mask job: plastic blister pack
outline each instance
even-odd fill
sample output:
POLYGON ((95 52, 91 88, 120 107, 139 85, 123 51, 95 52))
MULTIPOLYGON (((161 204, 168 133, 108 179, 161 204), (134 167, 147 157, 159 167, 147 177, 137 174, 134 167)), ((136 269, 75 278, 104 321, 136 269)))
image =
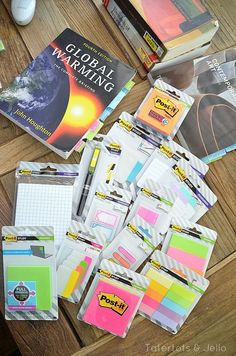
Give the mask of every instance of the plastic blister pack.
POLYGON ((93 199, 86 219, 85 224, 105 234, 108 243, 110 243, 116 235, 121 229, 123 225, 131 200, 131 192, 114 186, 110 184, 100 184, 97 188, 93 199))
POLYGON ((138 216, 136 216, 126 225, 114 239, 104 250, 101 255, 101 258, 105 258, 122 266, 130 269, 135 271, 150 255, 160 243, 162 239, 154 227, 149 224, 144 220, 138 216))
POLYGON ((109 261, 104 258, 101 263, 91 286, 78 314, 78 319, 120 337, 125 337, 136 314, 145 292, 149 284, 149 280, 143 276, 109 261))
POLYGON ((150 279, 150 283, 141 304, 139 308, 139 313, 146 318, 170 332, 176 334, 179 330, 202 296, 205 292, 209 284, 209 281, 160 251, 155 251, 148 262, 140 273, 150 279))
POLYGON ((57 255, 57 285, 58 295, 74 303, 78 303, 87 284, 89 279, 92 274, 100 254, 106 242, 105 236, 101 233, 73 220, 66 234, 66 238, 63 243, 57 255))
POLYGON ((163 236, 166 232, 168 228, 172 215, 172 209, 176 200, 177 196, 174 192, 163 186, 153 181, 148 179, 145 183, 143 187, 139 191, 137 197, 126 219, 126 222, 129 222, 133 217, 138 216, 145 220, 149 224, 154 228, 156 232, 163 236))
POLYGON ((190 268, 201 275, 205 274, 213 249, 216 242, 217 237, 217 233, 215 231, 198 224, 195 224, 189 221, 182 218, 173 217, 171 221, 165 238, 163 244, 162 248, 162 252, 166 253, 168 256, 172 257, 189 268, 190 268))
POLYGON ((9 226, 2 227, 2 243, 3 263, 5 302, 5 318, 8 320, 56 320, 58 316, 57 288, 56 287, 56 266, 54 244, 54 236, 53 227, 45 226, 23 226, 19 227, 9 226))

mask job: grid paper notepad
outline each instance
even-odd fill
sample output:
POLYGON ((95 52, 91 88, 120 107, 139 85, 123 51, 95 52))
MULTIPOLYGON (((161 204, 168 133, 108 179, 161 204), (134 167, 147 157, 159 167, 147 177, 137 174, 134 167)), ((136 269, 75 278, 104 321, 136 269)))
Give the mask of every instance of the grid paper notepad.
POLYGON ((72 209, 73 187, 72 185, 58 185, 36 184, 29 184, 22 183, 18 184, 15 217, 15 226, 54 226, 55 244, 56 249, 58 249, 71 221, 72 209))

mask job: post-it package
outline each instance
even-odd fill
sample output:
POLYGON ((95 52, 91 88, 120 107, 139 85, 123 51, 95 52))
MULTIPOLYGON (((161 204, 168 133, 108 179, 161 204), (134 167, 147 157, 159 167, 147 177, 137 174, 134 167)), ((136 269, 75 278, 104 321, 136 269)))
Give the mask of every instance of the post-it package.
POLYGON ((160 251, 156 250, 151 257, 149 262, 145 266, 142 271, 141 274, 150 279, 150 283, 141 304, 139 308, 139 313, 146 318, 170 332, 176 334, 179 330, 202 296, 205 292, 209 284, 208 280, 179 263, 175 260, 160 251))
POLYGON ((215 195, 202 179, 198 176, 196 172, 188 163, 185 159, 182 159, 177 162, 171 167, 169 167, 153 155, 152 157, 143 168, 139 176, 137 185, 141 188, 144 186, 147 179, 151 179, 165 186, 173 191, 177 194, 177 198, 172 210, 172 215, 183 217, 193 222, 197 222, 215 203, 218 199, 215 195))
POLYGON ((177 194, 172 191, 164 186, 154 182, 153 180, 147 179, 145 183, 138 193, 137 198, 134 203, 125 221, 128 222, 134 217, 140 217, 143 219, 154 228, 156 232, 162 236, 166 234, 172 216, 171 211, 177 198, 177 194))
POLYGON ((5 318, 8 320, 54 320, 58 319, 58 309, 56 279, 56 267, 54 245, 54 238, 53 227, 24 226, 20 227, 4 226, 2 229, 2 244, 5 305, 5 318))
POLYGON ((119 117, 110 130, 107 135, 120 142, 122 146, 122 151, 118 167, 115 173, 115 179, 116 183, 130 188, 135 198, 134 184, 136 180, 136 177, 142 168, 144 164, 158 145, 162 138, 150 128, 146 128, 140 121, 140 123, 131 115, 125 112, 123 112, 119 117))
POLYGON ((109 261, 104 258, 101 263, 90 288, 82 305, 78 315, 78 319, 120 337, 124 338, 126 335, 136 314, 145 292, 150 281, 145 277, 109 261))
POLYGON ((177 217, 173 217, 170 224, 168 231, 164 240, 163 245, 161 251, 165 253, 179 262, 201 275, 205 274, 217 237, 217 233, 215 231, 198 224, 195 224, 189 221, 182 218, 177 217))
POLYGON ((114 180, 114 177, 121 154, 121 147, 118 141, 111 137, 107 137, 102 135, 97 135, 93 141, 87 141, 80 164, 80 175, 76 183, 75 192, 73 202, 73 216, 74 220, 83 221, 85 220, 98 184, 112 184, 114 180))
POLYGON ((190 109, 194 101, 192 97, 183 92, 160 80, 155 80, 154 87, 150 89, 150 90, 139 107, 135 115, 136 118, 147 126, 151 127, 164 136, 164 137, 173 138, 178 130, 190 109))
POLYGON ((88 213, 86 219, 85 224, 92 228, 105 234, 107 240, 107 244, 111 242, 112 240, 121 229, 123 225, 126 216, 131 200, 131 192, 127 190, 119 188, 110 184, 100 184, 97 188, 88 213))
POLYGON ((187 150, 185 149, 174 141, 170 139, 171 140, 164 140, 164 138, 153 153, 152 155, 154 156, 163 163, 168 166, 171 167, 176 163, 182 158, 186 160, 190 165, 197 173, 202 179, 206 174, 209 168, 210 167, 197 157, 187 150))
POLYGON ((158 233, 155 228, 139 216, 135 216, 120 232, 113 240, 104 250, 101 255, 101 258, 105 258, 120 265, 124 267, 135 271, 151 254, 155 249, 161 242, 162 238, 158 233))
POLYGON ((106 240, 105 236, 101 233, 93 229, 89 228, 83 224, 75 221, 72 221, 70 226, 66 234, 66 238, 63 242, 57 255, 57 289, 59 297, 61 297, 73 303, 78 303, 93 271, 94 267, 103 248, 105 246, 106 240))
POLYGON ((72 206, 75 183, 79 175, 79 164, 73 164, 38 163, 35 162, 20 162, 16 172, 16 188, 15 201, 14 226, 43 226, 48 225, 54 227, 55 239, 55 248, 58 250, 72 219, 72 206))

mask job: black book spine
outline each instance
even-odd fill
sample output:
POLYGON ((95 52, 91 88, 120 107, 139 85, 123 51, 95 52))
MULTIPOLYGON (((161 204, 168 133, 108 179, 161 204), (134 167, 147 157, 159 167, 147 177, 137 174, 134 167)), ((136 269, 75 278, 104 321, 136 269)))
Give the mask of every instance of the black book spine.
MULTIPOLYGON (((140 35, 146 42, 152 50, 153 52, 157 54, 158 58, 161 60, 165 55, 167 51, 166 47, 156 34, 151 29, 143 18, 139 13, 128 0, 110 0, 110 1, 114 1, 116 4, 135 28, 140 35)), ((106 8, 109 4, 109 1, 103 1, 106 8)))

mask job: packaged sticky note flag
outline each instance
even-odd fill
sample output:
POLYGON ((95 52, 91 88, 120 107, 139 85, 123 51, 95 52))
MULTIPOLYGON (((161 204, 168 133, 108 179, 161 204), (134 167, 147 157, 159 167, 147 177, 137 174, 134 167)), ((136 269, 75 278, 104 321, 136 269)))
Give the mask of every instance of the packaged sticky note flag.
POLYGON ((87 141, 80 164, 80 174, 75 186, 75 193, 73 199, 73 220, 84 221, 87 215, 89 209, 96 189, 98 184, 112 184, 114 180, 114 176, 117 168, 121 153, 121 147, 118 141, 106 136, 98 135, 91 141, 87 141))
POLYGON ((170 224, 168 231, 165 238, 163 242, 162 251, 179 262, 201 275, 205 274, 217 237, 216 231, 210 229, 198 224, 195 224, 189 221, 182 218, 177 217, 173 217, 170 224))
POLYGON ((140 314, 161 327, 174 334, 178 332, 181 327, 198 302, 205 292, 209 284, 208 280, 179 263, 177 261, 160 251, 156 250, 151 257, 149 262, 146 264, 141 273, 144 276, 150 279, 150 284, 146 291, 145 295, 139 308, 139 314, 140 314))
POLYGON ((79 164, 63 164, 47 163, 25 162, 19 162, 16 172, 16 182, 15 205, 13 224, 16 226, 45 226, 49 225, 54 227, 55 241, 56 252, 58 250, 67 230, 66 230, 70 224, 72 216, 72 209, 74 189, 75 184, 79 176, 79 164))
POLYGON ((111 242, 112 240, 121 229, 123 225, 126 216, 131 200, 131 192, 127 190, 119 188, 110 184, 100 184, 97 188, 93 199, 91 203, 89 212, 88 212, 85 224, 92 228, 105 234, 107 240, 107 244, 111 242))
POLYGON ((78 303, 92 273, 99 256, 106 242, 106 238, 102 233, 88 227, 81 223, 74 221, 73 220, 66 234, 66 238, 63 243, 57 255, 57 290, 60 297, 64 298, 73 303, 78 303))
POLYGON ((127 269, 105 259, 101 263, 90 288, 82 305, 78 315, 78 319, 120 337, 124 338, 127 333, 136 314, 149 283, 148 278, 127 269))
POLYGON ((172 216, 176 215, 187 219, 196 222, 214 205, 217 200, 216 196, 206 184, 198 175, 194 169, 190 166, 186 160, 182 158, 171 167, 169 167, 160 160, 156 158, 153 154, 149 161, 145 165, 137 178, 138 182, 137 185, 141 188, 144 186, 147 179, 151 179, 160 184, 162 184, 177 194, 177 198, 172 210, 172 216))
POLYGON ((120 232, 113 240, 104 250, 101 255, 101 258, 105 258, 122 266, 130 269, 135 271, 150 255, 160 243, 162 241, 162 237, 161 237, 153 226, 139 216, 135 216, 120 232))
POLYGON ((176 200, 177 196, 174 192, 162 185, 153 181, 154 180, 147 179, 145 183, 138 193, 137 198, 134 203, 125 221, 128 222, 134 217, 140 217, 143 219, 154 228, 156 232, 162 236, 166 233, 169 226, 172 215, 171 212, 173 206, 176 200))
POLYGON ((170 139, 171 140, 167 140, 163 139, 162 141, 155 150, 152 155, 153 156, 160 161, 166 165, 170 167, 171 167, 176 163, 182 158, 186 160, 201 178, 203 178, 206 174, 209 168, 210 167, 206 164, 200 159, 187 150, 185 149, 174 141, 170 139))
POLYGON ((5 316, 6 320, 54 320, 58 319, 58 308, 56 279, 56 267, 54 245, 54 233, 52 227, 24 226, 21 227, 7 226, 2 227, 2 243, 4 284, 5 316))
POLYGON ((148 93, 135 114, 135 117, 146 125, 155 129, 164 136, 173 138, 181 125, 183 121, 190 109, 194 101, 194 99, 185 93, 160 80, 156 80, 152 89, 148 93))
POLYGON ((134 185, 136 180, 136 177, 142 168, 144 164, 158 145, 161 140, 161 138, 153 129, 145 127, 142 123, 137 121, 133 116, 125 112, 123 112, 119 117, 110 130, 107 135, 115 140, 117 140, 121 143, 122 147, 121 157, 120 158, 118 167, 115 173, 115 181, 125 187, 129 187, 135 197, 134 185))

